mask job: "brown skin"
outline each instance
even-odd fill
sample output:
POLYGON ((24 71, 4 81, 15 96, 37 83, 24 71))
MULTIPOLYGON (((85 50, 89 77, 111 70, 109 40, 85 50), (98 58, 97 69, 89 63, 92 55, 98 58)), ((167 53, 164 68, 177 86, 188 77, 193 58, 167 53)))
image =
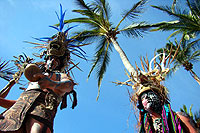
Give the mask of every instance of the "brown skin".
MULTIPOLYGON (((39 74, 33 75, 38 78, 39 76, 40 80, 38 81, 38 85, 39 83, 41 89, 45 89, 48 88, 54 91, 57 95, 62 96, 67 92, 69 92, 73 90, 74 82, 65 74, 64 73, 56 74, 55 73, 49 74, 46 73, 45 75, 43 74, 39 74)), ((26 127, 27 132, 32 133, 41 133, 45 125, 42 123, 38 121, 31 117, 27 117, 27 122, 25 123, 27 128, 26 127)), ((13 100, 8 100, 0 97, 0 106, 8 109, 9 108, 17 101, 13 100)), ((46 133, 51 133, 51 131, 48 127, 46 133)), ((0 118, 2 118, 4 117, 0 115, 0 118)))
MULTIPOLYGON (((75 85, 73 81, 69 79, 72 79, 66 75, 68 74, 62 73, 47 73, 43 74, 39 73, 34 75, 35 78, 40 79, 38 82, 39 85, 41 89, 46 90, 44 89, 48 88, 54 91, 57 95, 62 97, 66 92, 69 92, 73 90, 73 86, 75 85)), ((42 123, 38 121, 31 117, 29 117, 27 123, 26 122, 27 131, 31 133, 38 133, 42 132, 43 129, 45 125, 42 123)), ((58 59, 56 58, 52 58, 47 61, 46 68, 48 69, 52 69, 52 70, 56 68, 56 67, 60 65, 60 63, 58 59)), ((47 127, 46 133, 51 133, 50 129, 48 128, 47 127)))
POLYGON ((195 126, 194 128, 191 123, 189 118, 185 116, 184 116, 177 112, 178 117, 180 118, 182 122, 186 125, 190 132, 191 133, 197 133, 196 128, 195 130, 195 126))
POLYGON ((0 96, 0 97, 5 98, 8 94, 10 90, 12 87, 13 86, 14 86, 16 82, 15 79, 11 79, 13 80, 10 80, 8 84, 2 89, 4 91, 1 91, 0 96))
POLYGON ((4 108, 8 108, 6 109, 10 108, 13 104, 15 104, 16 101, 14 100, 8 100, 1 97, 0 98, 0 106, 4 108))
MULTIPOLYGON (((54 91, 57 95, 62 96, 67 92, 69 92, 73 90, 73 88, 74 84, 72 80, 68 80, 70 79, 66 74, 62 73, 56 75, 55 73, 51 74, 47 74, 47 72, 44 76, 44 74, 39 74, 33 75, 38 78, 39 76, 40 80, 38 81, 38 85, 39 83, 41 89, 45 89, 48 88, 54 91), (59 79, 58 77, 59 75, 59 79)), ((28 128, 27 129, 28 132, 33 133, 38 133, 42 132, 43 128, 45 125, 42 123, 38 121, 31 117, 29 117, 27 122, 26 124, 28 128)), ((51 133, 50 129, 48 127, 46 133, 51 133)))
POLYGON ((65 73, 61 73, 59 74, 60 80, 58 80, 55 78, 59 75, 58 74, 54 74, 56 73, 49 75, 51 74, 44 74, 46 75, 42 74, 38 73, 39 74, 35 74, 34 77, 38 78, 39 76, 40 80, 38 81, 38 85, 39 84, 41 89, 45 89, 48 88, 54 91, 57 95, 62 96, 67 92, 69 92, 73 90, 74 83, 73 82, 65 73), (48 77, 52 76, 51 77, 51 78, 48 77))
MULTIPOLYGON (((39 78, 40 79, 38 82, 39 85, 41 89, 46 90, 44 89, 48 88, 54 91, 58 96, 62 96, 67 92, 69 92, 73 90, 73 86, 75 85, 73 81, 67 74, 63 73, 47 73, 43 74, 39 73, 34 75, 35 78, 39 78)), ((44 127, 45 127, 45 124, 40 122, 29 116, 27 116, 26 127, 27 132, 32 133, 40 133, 42 132, 44 127)), ((0 106, 7 108, 9 108, 16 102, 12 100, 7 100, 3 98, 0 98, 0 106)), ((53 65, 51 65, 51 69, 55 69, 61 63, 55 58, 48 61, 53 65)), ((47 133, 51 133, 51 131, 48 127, 45 132, 47 133)), ((48 70, 47 64, 46 67, 48 70)), ((1 114, 0 117, 1 119, 1 114)))
MULTIPOLYGON (((27 133, 41 133, 45 125, 42 123, 36 120, 31 117, 28 116, 27 118, 27 122, 25 123, 26 125, 26 129, 27 133)), ((45 133, 51 133, 51 131, 48 127, 45 133)))

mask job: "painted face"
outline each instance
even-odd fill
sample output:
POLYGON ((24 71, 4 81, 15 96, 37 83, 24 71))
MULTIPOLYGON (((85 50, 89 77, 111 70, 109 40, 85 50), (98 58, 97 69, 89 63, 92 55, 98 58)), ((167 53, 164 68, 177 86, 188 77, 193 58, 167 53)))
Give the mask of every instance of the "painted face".
POLYGON ((60 42, 56 40, 53 41, 48 45, 47 50, 47 55, 52 56, 63 56, 65 53, 66 48, 65 50, 65 44, 60 42))
POLYGON ((155 112, 160 113, 160 110, 162 110, 162 107, 161 102, 158 96, 152 91, 146 91, 148 92, 144 92, 141 96, 141 98, 142 104, 145 110, 149 112, 155 112))
POLYGON ((47 61, 46 65, 46 69, 50 70, 51 71, 56 69, 60 64, 60 62, 58 58, 54 57, 49 57, 49 59, 47 61))

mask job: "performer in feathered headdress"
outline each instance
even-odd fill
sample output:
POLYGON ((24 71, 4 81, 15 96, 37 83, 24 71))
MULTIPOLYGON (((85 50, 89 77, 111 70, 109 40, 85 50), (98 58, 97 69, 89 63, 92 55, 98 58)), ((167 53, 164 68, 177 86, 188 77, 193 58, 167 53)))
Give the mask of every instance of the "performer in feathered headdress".
POLYGON ((135 109, 139 109, 139 132, 142 133, 178 133, 183 133, 181 132, 190 133, 188 132, 195 133, 196 131, 194 125, 189 120, 188 116, 179 113, 175 113, 171 108, 169 101, 168 94, 168 90, 162 83, 165 79, 166 75, 169 71, 169 65, 172 60, 170 53, 166 58, 165 53, 157 55, 149 62, 147 57, 142 59, 141 60, 142 70, 136 65, 136 72, 129 76, 129 80, 125 82, 115 82, 116 84, 121 85, 127 85, 133 87, 133 92, 130 97, 132 103, 135 109), (161 58, 161 62, 157 63, 155 59, 159 57, 161 58), (154 63, 154 66, 151 65, 154 63))
POLYGON ((18 100, 14 101, 4 100, 4 103, 9 103, 9 109, 2 113, 3 117, 0 121, 0 132, 32 132, 36 133, 45 132, 53 132, 53 124, 59 103, 62 101, 61 108, 62 109, 66 107, 66 96, 71 93, 72 93, 74 97, 74 101, 72 107, 73 108, 77 105, 76 97, 76 93, 73 88, 75 84, 70 76, 69 71, 74 67, 78 65, 73 63, 70 57, 70 54, 74 54, 81 58, 86 59, 84 55, 86 53, 79 47, 85 45, 83 44, 79 45, 75 42, 81 43, 74 38, 70 39, 68 37, 68 32, 73 26, 63 31, 64 25, 64 18, 65 12, 63 13, 61 4, 60 6, 61 14, 58 18, 60 23, 59 27, 51 26, 59 32, 51 37, 43 38, 35 38, 38 40, 43 42, 42 44, 38 43, 31 43, 37 45, 36 48, 42 48, 46 49, 40 54, 41 59, 43 56, 46 62, 32 64, 28 64, 25 69, 24 74, 26 78, 30 81, 28 88, 22 93, 18 100))

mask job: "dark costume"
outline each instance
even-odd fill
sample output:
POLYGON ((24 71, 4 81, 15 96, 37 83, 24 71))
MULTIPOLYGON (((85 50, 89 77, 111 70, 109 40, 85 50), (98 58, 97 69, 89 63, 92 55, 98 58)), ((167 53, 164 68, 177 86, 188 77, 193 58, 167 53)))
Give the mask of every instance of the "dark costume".
POLYGON ((59 97, 52 91, 48 89, 47 89, 44 91, 40 89, 32 89, 22 93, 14 105, 9 109, 2 114, 4 117, 4 119, 1 119, 0 122, 0 131, 15 131, 19 130, 23 123, 26 119, 26 116, 30 116, 39 121, 46 124, 51 130, 53 133, 53 123, 57 110, 57 108, 61 100, 61 97, 59 97))
POLYGON ((189 131, 189 130, 185 125, 180 119, 175 112, 172 111, 170 104, 166 104, 163 106, 161 118, 158 119, 154 122, 153 121, 149 113, 143 110, 144 109, 140 110, 140 133, 169 133, 173 132, 182 133, 188 133, 189 131), (157 122, 159 126, 156 131, 153 125, 153 123, 157 123, 156 122, 157 120, 157 122))
POLYGON ((147 57, 141 58, 141 61, 142 69, 139 68, 137 64, 136 65, 136 72, 131 74, 132 75, 128 75, 129 79, 125 82, 117 82, 118 85, 125 85, 132 86, 133 92, 131 96, 130 97, 132 104, 133 102, 134 109, 138 109, 139 111, 139 122, 138 120, 139 133, 188 133, 192 131, 195 132, 195 128, 193 127, 191 121, 189 124, 181 118, 184 115, 180 115, 176 113, 172 110, 170 105, 169 103, 168 90, 162 83, 162 81, 164 81, 166 76, 169 72, 169 65, 171 61, 171 54, 166 57, 165 52, 161 54, 155 55, 151 61, 149 62, 147 57), (160 63, 156 62, 156 58, 157 58, 160 57, 160 63))
MULTIPOLYGON (((0 132, 27 132, 21 128, 25 129, 26 123, 27 118, 31 117, 41 122, 46 126, 50 128, 51 132, 53 132, 53 123, 57 110, 58 106, 62 99, 61 109, 65 108, 67 107, 66 100, 67 100, 66 96, 72 92, 74 99, 72 109, 77 105, 76 93, 73 89, 71 92, 67 92, 61 97, 56 95, 52 90, 48 89, 40 90, 38 85, 35 89, 31 88, 21 94, 21 95, 14 105, 9 109, 2 113, 4 119, 0 119, 0 132)), ((56 72, 61 73, 66 73, 69 78, 70 72, 73 67, 77 67, 78 64, 75 65, 71 59, 70 56, 71 53, 77 56, 86 60, 85 56, 85 52, 80 48, 79 43, 82 43, 73 38, 68 38, 68 31, 74 27, 67 28, 67 29, 63 31, 65 25, 64 20, 65 11, 62 11, 62 7, 60 4, 60 11, 61 17, 57 16, 60 24, 58 27, 54 26, 50 26, 59 32, 51 37, 40 38, 34 38, 42 42, 42 43, 39 47, 37 43, 36 48, 46 49, 40 54, 40 58, 44 57, 45 63, 40 62, 36 65, 40 67, 41 72, 48 73, 56 72), (70 65, 74 65, 71 67, 70 69, 70 65)), ((24 69, 25 64, 21 65, 23 69, 19 69, 24 71, 25 76, 28 80, 32 78, 27 77, 31 77, 35 78, 32 76, 40 71, 34 72, 36 69, 32 69, 26 72, 27 68, 24 69)), ((56 81, 60 82, 58 75, 56 75, 56 81)), ((70 80, 72 83, 73 81, 71 78, 70 80)), ((28 42, 32 44, 36 44, 34 43, 28 42)), ((38 79, 33 82, 40 80, 38 79)))

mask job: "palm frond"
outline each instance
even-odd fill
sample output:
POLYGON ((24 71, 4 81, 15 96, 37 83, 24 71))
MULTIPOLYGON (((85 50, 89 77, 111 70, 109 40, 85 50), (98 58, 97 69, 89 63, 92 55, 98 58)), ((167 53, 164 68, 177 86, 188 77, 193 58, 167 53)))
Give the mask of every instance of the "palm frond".
POLYGON ((200 61, 200 50, 196 50, 198 51, 194 51, 190 56, 188 60, 188 61, 195 62, 200 61))
POLYGON ((182 32, 179 30, 178 30, 174 32, 166 39, 168 40, 173 37, 179 34, 180 33, 182 32))
POLYGON ((9 61, 2 61, 2 59, 0 59, 0 77, 8 81, 12 79, 12 75, 16 72, 14 72, 14 67, 12 66, 13 67, 9 67, 9 61))
POLYGON ((196 46, 199 40, 198 39, 194 41, 187 40, 183 37, 185 36, 184 33, 180 42, 178 42, 175 38, 174 42, 171 42, 167 43, 165 47, 156 51, 159 53, 163 51, 162 50, 168 55, 170 53, 170 49, 172 50, 172 54, 173 60, 170 62, 173 62, 173 67, 172 71, 177 70, 181 67, 185 67, 187 64, 191 64, 196 62, 200 60, 200 51, 196 46), (176 51, 178 52, 175 52, 176 51))
POLYGON ((74 38, 75 36, 76 40, 83 42, 91 42, 95 40, 98 40, 99 36, 99 29, 96 29, 92 30, 85 30, 80 32, 76 32, 73 38, 74 38))
POLYGON ((86 10, 72 10, 72 11, 80 14, 91 18, 95 18, 96 16, 97 15, 93 12, 86 10))
POLYGON ((98 78, 98 91, 97 100, 98 100, 100 93, 100 88, 102 80, 107 68, 109 61, 110 61, 108 47, 109 49, 109 43, 107 43, 106 49, 104 53, 104 57, 102 61, 101 62, 103 63, 99 64, 97 72, 98 78))
MULTIPOLYGON (((65 24, 70 23, 82 23, 87 25, 90 26, 91 29, 93 29, 97 27, 98 25, 99 27, 99 22, 94 21, 88 18, 82 17, 81 18, 77 18, 66 20, 64 22, 65 24)), ((56 25, 58 25, 57 23, 56 25)))
POLYGON ((179 30, 183 32, 194 33, 199 34, 200 26, 199 21, 199 17, 197 17, 193 15, 190 14, 189 11, 184 10, 182 11, 179 9, 174 10, 176 11, 172 11, 170 7, 166 6, 151 6, 153 7, 167 13, 168 15, 173 16, 177 21, 178 19, 179 23, 167 25, 163 25, 165 26, 159 28, 159 29, 166 30, 179 30))
POLYGON ((177 20, 174 21, 164 22, 163 22, 155 24, 151 27, 156 27, 156 28, 151 30, 152 31, 156 31, 161 30, 165 31, 166 30, 173 30, 173 27, 172 26, 176 27, 174 26, 179 25, 177 24, 181 22, 177 20), (155 25, 156 26, 154 26, 154 25, 155 25), (159 28, 157 28, 157 27, 158 27, 159 28))
POLYGON ((108 64, 110 60, 109 55, 109 47, 110 47, 108 42, 106 38, 104 37, 102 37, 100 42, 99 43, 98 47, 97 45, 96 53, 94 57, 93 63, 91 64, 93 64, 91 69, 88 75, 88 79, 95 68, 97 72, 97 75, 96 73, 98 80, 98 91, 97 100, 98 100, 100 92, 100 88, 102 80, 107 68, 108 64))
POLYGON ((133 6, 130 10, 126 11, 123 13, 123 17, 118 24, 115 29, 116 30, 117 30, 121 23, 127 18, 132 19, 130 20, 137 18, 135 17, 140 16, 138 14, 142 13, 142 9, 145 4, 147 1, 148 0, 140 0, 140 1, 133 5, 133 6))
POLYGON ((87 23, 93 27, 93 28, 97 27, 102 29, 103 30, 107 32, 109 28, 110 24, 109 25, 109 21, 106 21, 102 13, 96 14, 98 13, 92 12, 93 13, 83 10, 72 10, 75 12, 79 13, 83 15, 86 15, 88 18, 89 19, 85 21, 85 22, 82 20, 80 19, 79 21, 81 22, 76 21, 79 23, 83 23, 84 22, 86 24, 87 23), (86 22, 87 21, 89 22, 86 22))
POLYGON ((79 7, 87 10, 91 10, 90 6, 83 1, 85 0, 75 0, 75 2, 79 7))
POLYGON ((103 19, 104 17, 105 19, 108 23, 111 16, 111 12, 110 14, 111 10, 109 4, 106 0, 96 0, 95 2, 97 3, 94 3, 97 8, 97 12, 102 12, 103 19))
POLYGON ((101 62, 103 56, 105 52, 105 49, 107 41, 105 37, 100 40, 102 41, 99 41, 99 45, 97 46, 95 55, 93 61, 93 63, 91 64, 93 64, 91 69, 88 75, 88 79, 89 78, 92 72, 96 66, 98 64, 102 64, 98 62, 101 62))
POLYGON ((125 12, 121 15, 125 18, 128 18, 132 20, 133 19, 134 19, 139 16, 139 14, 143 12, 143 8, 147 1, 148 0, 142 0, 138 2, 139 3, 134 4, 132 8, 130 10, 126 11, 123 11, 125 12))
POLYGON ((186 0, 187 2, 187 4, 189 8, 193 15, 200 17, 200 1, 198 0, 186 0))
POLYGON ((174 13, 171 9, 171 7, 167 6, 156 6, 152 5, 152 7, 162 11, 168 14, 169 15, 174 17, 178 20, 181 18, 187 17, 183 15, 184 13, 182 12, 186 12, 185 11, 181 12, 181 10, 180 9, 176 9, 174 13))
POLYGON ((121 32, 121 33, 129 37, 140 37, 138 36, 143 37, 143 35, 142 34, 147 32, 151 27, 152 29, 152 25, 148 25, 144 22, 139 22, 141 23, 134 23, 126 27, 119 31, 121 32))

